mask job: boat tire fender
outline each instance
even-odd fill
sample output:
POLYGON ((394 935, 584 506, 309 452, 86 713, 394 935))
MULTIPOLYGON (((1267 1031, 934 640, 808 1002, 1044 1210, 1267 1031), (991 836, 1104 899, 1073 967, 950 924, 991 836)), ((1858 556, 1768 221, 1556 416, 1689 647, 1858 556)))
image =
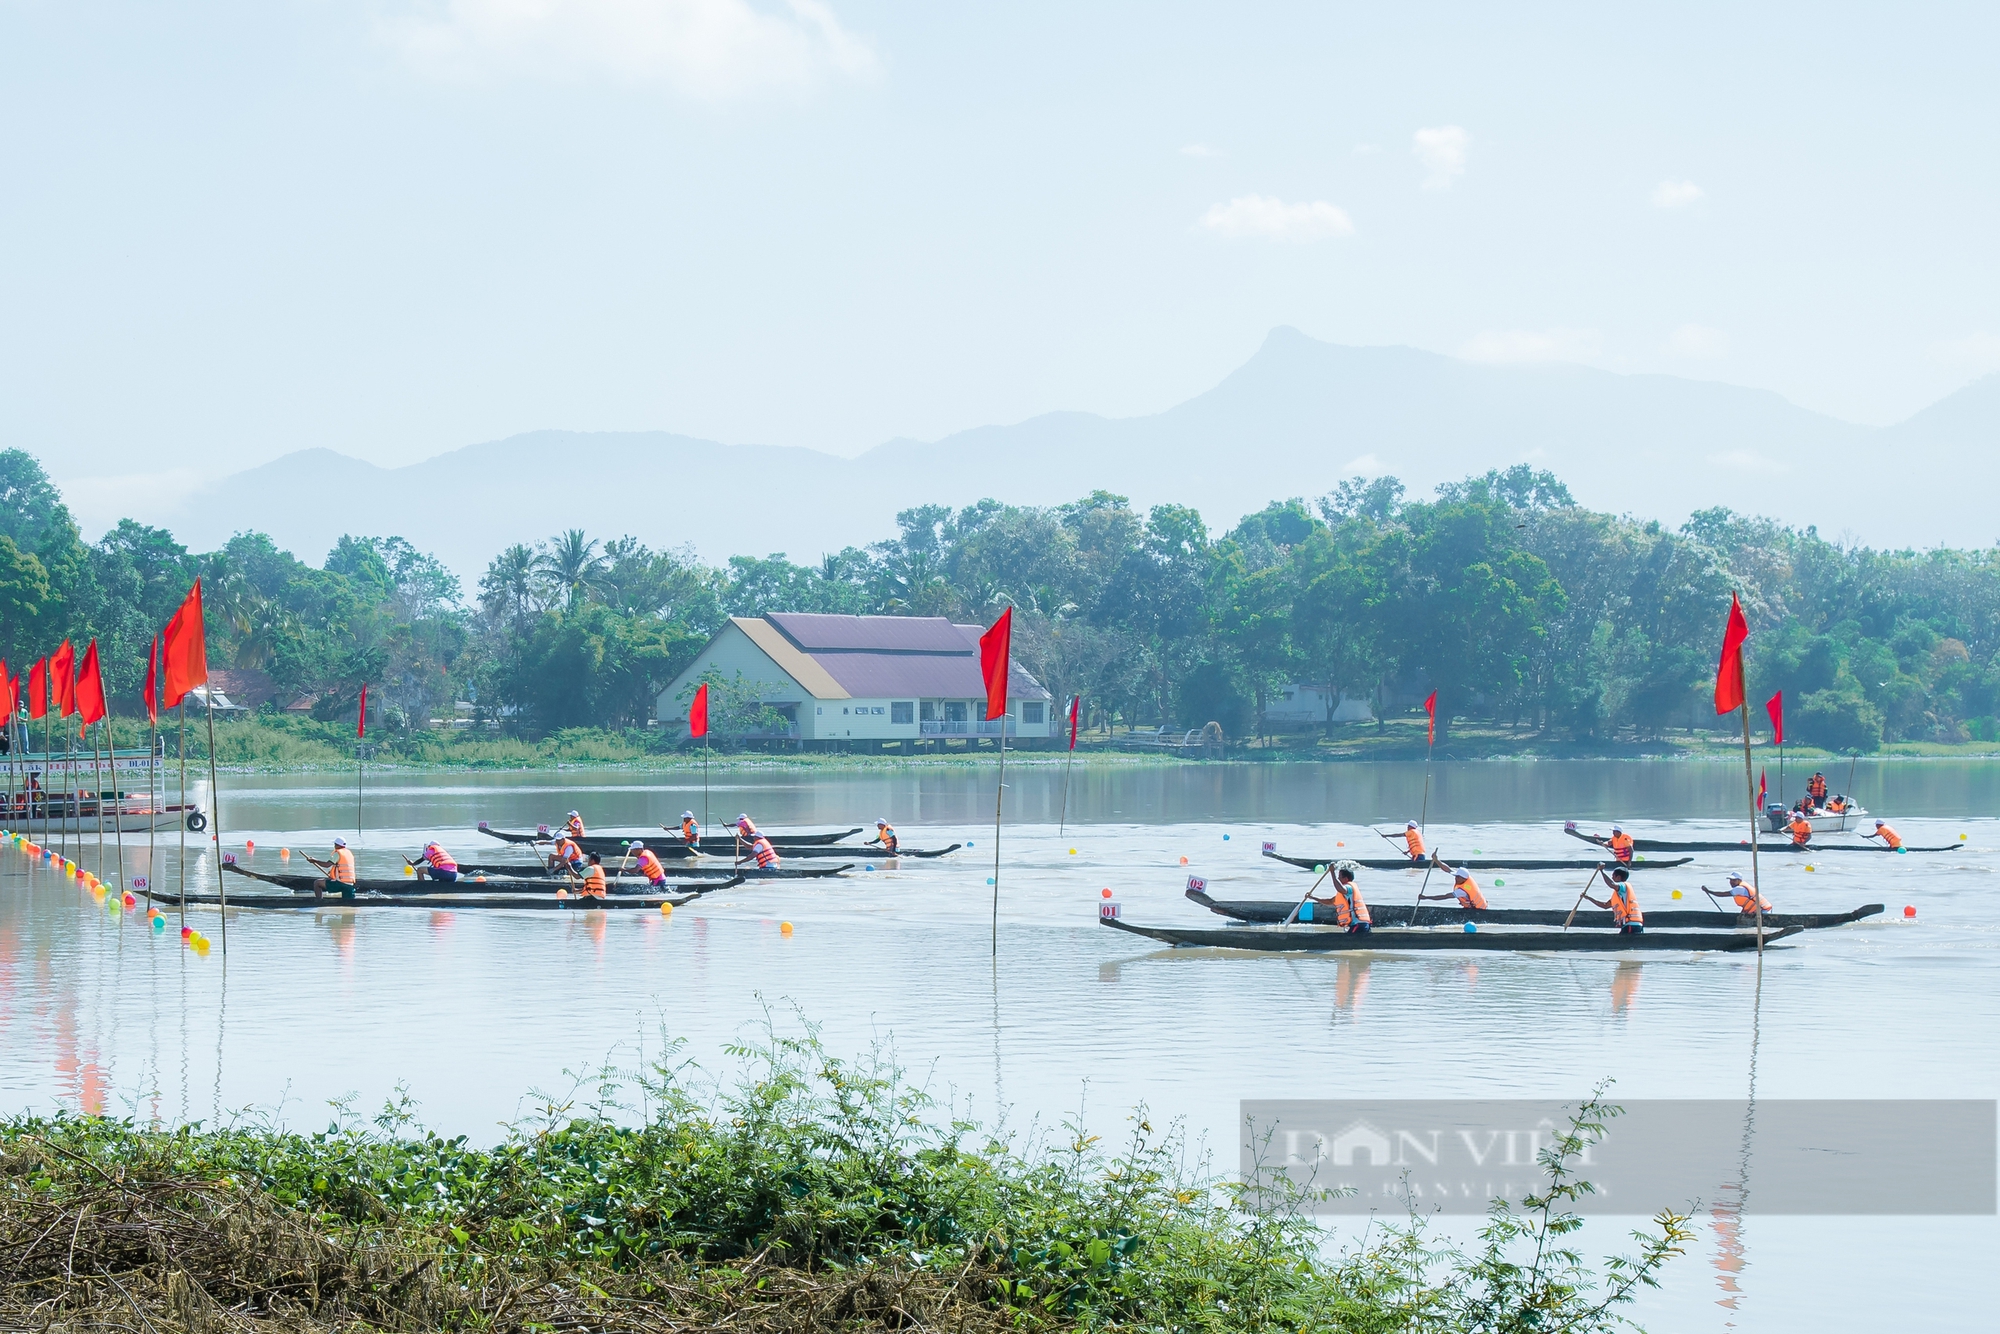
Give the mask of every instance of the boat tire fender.
POLYGON ((189 832, 198 833, 203 832, 207 827, 208 822, 205 814, 199 810, 188 813, 185 819, 185 826, 189 832))

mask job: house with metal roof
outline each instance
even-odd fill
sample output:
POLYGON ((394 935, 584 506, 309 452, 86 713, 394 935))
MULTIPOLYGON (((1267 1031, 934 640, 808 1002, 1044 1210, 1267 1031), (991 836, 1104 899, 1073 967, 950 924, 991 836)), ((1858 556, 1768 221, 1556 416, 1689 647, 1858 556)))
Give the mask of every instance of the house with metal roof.
POLYGON ((761 617, 734 617, 657 698, 656 718, 685 730, 689 704, 699 682, 710 680, 712 735, 807 742, 890 741, 933 742, 998 737, 1004 724, 1008 738, 1047 738, 1055 733, 1050 693, 1017 663, 1010 662, 1008 719, 985 721, 986 695, 977 645, 985 626, 955 624, 945 618, 774 613, 761 617))

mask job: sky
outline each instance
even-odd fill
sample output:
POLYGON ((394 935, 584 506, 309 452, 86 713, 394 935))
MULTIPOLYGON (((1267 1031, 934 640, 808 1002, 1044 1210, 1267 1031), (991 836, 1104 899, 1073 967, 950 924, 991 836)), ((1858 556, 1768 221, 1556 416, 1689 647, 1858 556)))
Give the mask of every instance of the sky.
POLYGON ((1157 412, 1213 386, 1282 323, 1334 342, 1412 346, 1487 361, 1563 360, 1758 386, 1848 421, 1888 424, 2000 366, 1999 5, 1469 4, 882 3, 865 0, 0 0, 0 446, 32 450, 66 486, 158 490, 318 446, 389 465, 536 428, 648 429, 841 453, 1069 408, 1120 416, 1157 412))

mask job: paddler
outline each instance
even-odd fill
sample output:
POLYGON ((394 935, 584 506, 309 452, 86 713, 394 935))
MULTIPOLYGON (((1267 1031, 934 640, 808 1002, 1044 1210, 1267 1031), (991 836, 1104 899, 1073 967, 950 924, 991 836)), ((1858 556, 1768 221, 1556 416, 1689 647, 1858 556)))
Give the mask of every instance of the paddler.
POLYGON ((863 845, 880 844, 888 856, 897 855, 899 845, 896 830, 884 819, 876 820, 876 833, 874 837, 865 841, 863 845))
POLYGON ((750 843, 750 850, 756 861, 758 867, 765 870, 779 868, 781 860, 767 837, 758 832, 750 843))
POLYGON ((680 833, 688 849, 697 851, 701 834, 700 826, 691 810, 685 810, 681 818, 680 833))
POLYGON ((1747 915, 1759 912, 1769 914, 1772 910, 1771 904, 1760 895, 1737 873, 1731 873, 1728 878, 1730 887, 1727 893, 1710 890, 1705 884, 1701 888, 1704 893, 1719 901, 1726 900, 1732 902, 1739 913, 1747 915))
POLYGON ((436 841, 426 843, 419 860, 405 859, 406 863, 416 868, 416 878, 421 879, 432 879, 448 883, 458 881, 459 873, 456 862, 436 841))
POLYGON ((1614 825, 1607 846, 1619 863, 1632 863, 1635 843, 1632 837, 1624 832, 1621 827, 1614 825))
POLYGON ((1368 908, 1355 883, 1356 872, 1353 862, 1344 861, 1337 864, 1329 882, 1329 894, 1324 897, 1309 892, 1309 898, 1316 906, 1314 917, 1319 917, 1318 907, 1332 907, 1336 923, 1350 934, 1367 934, 1373 930, 1368 908))
POLYGON ((1417 822, 1407 822, 1403 838, 1406 846, 1407 854, 1412 861, 1421 862, 1425 859, 1426 850, 1417 822))
POLYGON ((1807 786, 1807 793, 1815 806, 1823 806, 1827 798, 1828 788, 1827 781, 1823 773, 1815 771, 1809 780, 1807 786))
POLYGON ((585 855, 579 844, 571 837, 565 834, 557 838, 553 851, 550 855, 549 868, 553 871, 567 867, 572 873, 581 874, 584 870, 586 863, 585 855))
POLYGON ((1419 894, 1419 901, 1455 899, 1462 909, 1483 910, 1488 907, 1488 903, 1476 881, 1469 871, 1462 868, 1454 868, 1434 857, 1434 865, 1452 875, 1451 891, 1435 895, 1419 894))
POLYGON ((645 877, 651 887, 656 891, 664 889, 667 879, 665 869, 657 855, 645 846, 642 841, 635 840, 629 846, 629 852, 636 862, 636 871, 645 877))
POLYGON ((1883 819, 1875 819, 1873 832, 1862 833, 1863 838, 1872 839, 1879 838, 1888 849, 1900 850, 1904 844, 1901 838, 1883 819))
POLYGON ((327 884, 339 886, 342 898, 353 899, 357 879, 354 855, 343 837, 336 837, 333 841, 333 849, 330 861, 322 862, 307 855, 305 860, 327 873, 324 880, 314 887, 317 893, 327 884))
POLYGON ((568 813, 563 832, 573 838, 580 840, 585 836, 585 827, 584 822, 578 811, 573 810, 568 813))
POLYGON ((601 863, 600 854, 592 853, 588 857, 583 883, 580 891, 583 897, 603 899, 606 894, 608 886, 607 876, 601 863))
POLYGON ((1813 831, 1808 819, 1803 812, 1795 812, 1787 828, 1791 838, 1791 846, 1795 848, 1803 848, 1808 845, 1813 831))
MULTIPOLYGON (((1629 934, 1643 934, 1643 915, 1632 892, 1629 869, 1620 867, 1613 870, 1605 880, 1610 894, 1607 900, 1601 901, 1589 895, 1587 885, 1582 897, 1600 909, 1610 909, 1619 932, 1629 934)), ((1603 874, 1601 866, 1597 874, 1603 874)))

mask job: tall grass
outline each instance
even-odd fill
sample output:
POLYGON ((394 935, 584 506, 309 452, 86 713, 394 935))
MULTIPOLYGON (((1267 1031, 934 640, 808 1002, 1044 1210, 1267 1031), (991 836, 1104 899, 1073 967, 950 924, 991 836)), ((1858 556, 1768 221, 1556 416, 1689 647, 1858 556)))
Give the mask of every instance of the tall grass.
POLYGON ((612 1086, 589 1108, 553 1102, 490 1149, 420 1131, 402 1105, 367 1123, 344 1113, 319 1134, 264 1127, 157 1129, 109 1119, 20 1117, 0 1125, 0 1320, 14 1327, 85 1328, 95 1316, 135 1329, 673 1329, 722 1323, 755 1331, 883 1328, 1424 1331, 1608 1329, 1688 1237, 1682 1217, 1663 1214, 1635 1257, 1589 1266, 1563 1240, 1578 1224, 1565 1208, 1587 1189, 1570 1171, 1610 1111, 1592 1099, 1544 1159, 1549 1188, 1515 1208, 1499 1205, 1476 1252, 1433 1246, 1416 1219, 1330 1256, 1294 1192, 1251 1211, 1244 1188, 1189 1165, 1178 1137, 1135 1113, 1122 1143, 1110 1148, 1075 1125, 1031 1143, 1005 1142, 946 1114, 881 1060, 840 1061, 808 1034, 755 1047, 741 1081, 696 1091, 683 1068, 661 1065, 638 1087, 640 1106, 620 1108, 612 1086))

